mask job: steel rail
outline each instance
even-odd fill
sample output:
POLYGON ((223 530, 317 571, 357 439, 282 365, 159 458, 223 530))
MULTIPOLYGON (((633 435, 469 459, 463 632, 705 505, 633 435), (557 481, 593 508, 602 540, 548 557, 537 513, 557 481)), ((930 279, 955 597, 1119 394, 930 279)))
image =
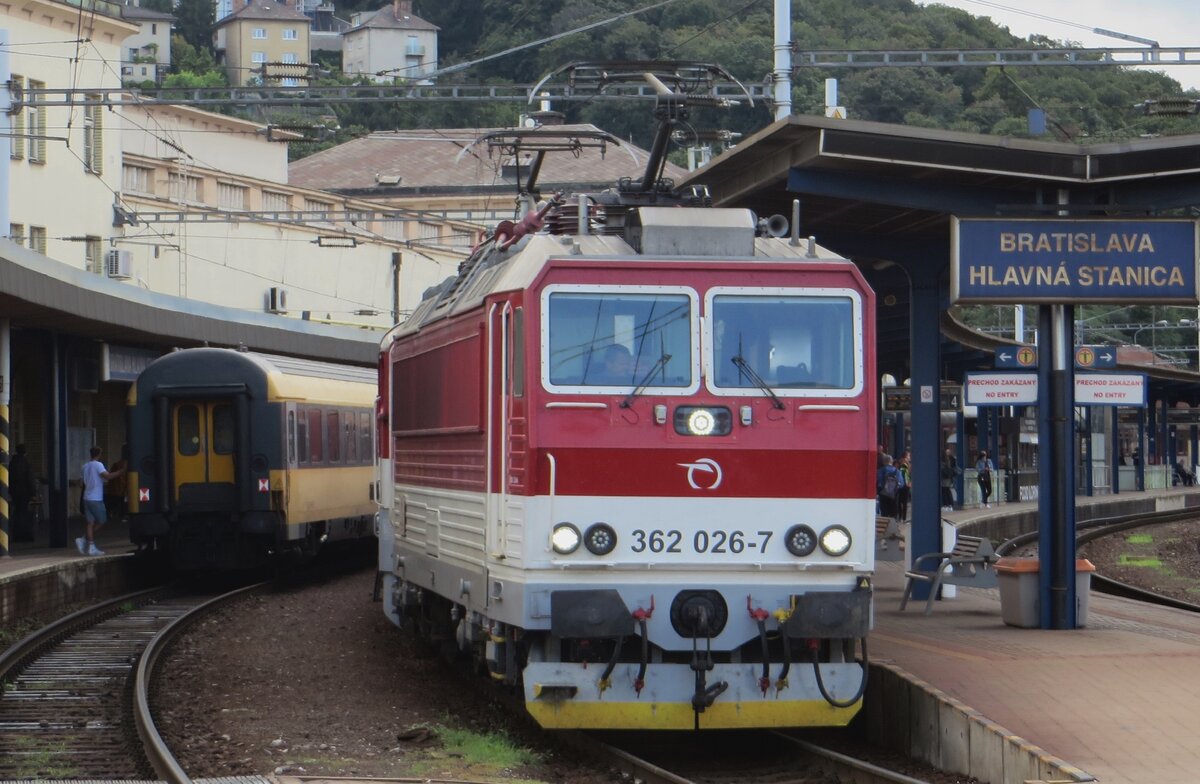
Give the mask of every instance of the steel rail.
POLYGON ((154 722, 149 702, 149 692, 155 669, 159 659, 175 639, 192 623, 218 607, 264 587, 268 582, 262 582, 243 587, 206 601, 168 624, 147 644, 139 659, 134 678, 134 719, 138 735, 143 744, 144 752, 156 774, 168 784, 191 784, 192 780, 181 767, 161 736, 154 722))
MULTIPOLYGON (((1138 528, 1200 517, 1200 508, 1189 508, 1122 515, 1085 521, 1077 525, 1076 547, 1107 535, 1138 528)), ((1096 572, 1092 574, 1091 586, 1100 592, 1192 612, 1200 612, 1200 606, 1124 583, 1096 572)), ((1038 532, 1034 531, 1018 535, 996 547, 997 554, 1003 556, 1022 546, 1037 540, 1038 532)))
POLYGON ((25 661, 47 647, 81 629, 94 625, 101 620, 117 613, 128 603, 137 603, 150 600, 160 593, 167 593, 167 588, 160 586, 127 594, 95 604, 70 614, 28 634, 0 654, 0 683, 4 683, 25 661))

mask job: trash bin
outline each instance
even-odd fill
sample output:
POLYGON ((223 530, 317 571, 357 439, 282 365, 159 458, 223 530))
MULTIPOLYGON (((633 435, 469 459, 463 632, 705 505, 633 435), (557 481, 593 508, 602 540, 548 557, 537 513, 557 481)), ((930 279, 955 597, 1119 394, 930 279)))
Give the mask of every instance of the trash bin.
MULTIPOLYGON (((1008 625, 1026 628, 1036 628, 1040 627, 1039 559, 1035 557, 1003 557, 997 562, 996 567, 999 583, 1002 619, 1008 625)), ((1094 565, 1086 559, 1077 559, 1075 563, 1076 577, 1076 627, 1086 627, 1088 612, 1091 574, 1095 571, 1094 565)))

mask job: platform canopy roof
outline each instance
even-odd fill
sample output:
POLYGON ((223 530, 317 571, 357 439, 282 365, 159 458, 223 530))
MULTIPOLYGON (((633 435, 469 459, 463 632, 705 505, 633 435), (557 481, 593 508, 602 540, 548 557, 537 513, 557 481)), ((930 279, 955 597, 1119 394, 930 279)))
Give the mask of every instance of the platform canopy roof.
MULTIPOLYGON (((1021 139, 861 121, 794 115, 764 128, 680 181, 680 186, 707 185, 715 205, 751 208, 761 217, 782 213, 790 219, 793 199, 800 200, 800 233, 857 262, 879 295, 877 326, 880 370, 902 377, 905 367, 888 367, 885 357, 899 363, 909 354, 909 279, 935 278, 946 292, 950 246, 950 217, 1054 217, 1063 211, 1072 216, 1152 217, 1167 214, 1200 214, 1200 134, 1085 144, 1021 139)), ((1184 370, 1161 373, 1149 371, 1164 382, 1196 384, 1200 376, 1184 370)), ((957 361, 956 352, 982 350, 959 342, 942 330, 951 342, 943 350, 943 361, 957 361)))
POLYGON ((874 249, 880 258, 889 258, 886 249, 898 243, 936 243, 948 250, 950 216, 1051 215, 1058 210, 1059 190, 1067 189, 1073 214, 1103 215, 1109 212, 1151 215, 1174 209, 1200 207, 1200 134, 1087 144, 1019 139, 861 121, 795 115, 766 127, 682 180, 682 185, 707 185, 717 205, 748 207, 763 217, 776 213, 789 215, 792 199, 801 199, 801 231, 816 235, 820 243, 851 257, 874 249))

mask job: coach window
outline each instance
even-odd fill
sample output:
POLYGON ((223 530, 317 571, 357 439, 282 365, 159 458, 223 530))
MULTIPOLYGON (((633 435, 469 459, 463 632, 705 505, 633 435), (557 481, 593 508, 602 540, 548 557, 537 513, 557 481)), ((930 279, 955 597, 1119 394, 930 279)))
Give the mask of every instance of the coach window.
POLYGON ((198 454, 200 450, 200 433, 198 408, 193 404, 179 406, 177 413, 177 445, 180 456, 192 456, 198 454))
POLYGON ((340 462, 340 448, 341 438, 339 412, 335 411, 327 412, 327 426, 328 458, 330 462, 340 462))
POLYGON ((638 387, 653 395, 656 388, 678 390, 693 387, 696 377, 694 342, 698 321, 695 295, 689 290, 642 287, 618 290, 589 290, 585 287, 549 286, 543 296, 545 317, 542 326, 542 345, 549 346, 542 367, 543 382, 556 391, 585 391, 584 387, 614 387, 626 390, 638 387))
POLYGON ((343 454, 347 464, 355 464, 359 462, 357 437, 356 428, 356 418, 354 412, 347 412, 344 416, 342 428, 343 454))
POLYGON ((369 412, 362 412, 358 414, 359 426, 360 449, 363 462, 368 463, 372 462, 374 454, 372 447, 372 438, 371 415, 369 412))
POLYGON ((523 308, 516 308, 513 315, 513 322, 511 375, 512 393, 513 397, 522 397, 524 393, 525 367, 524 325, 523 308))
POLYGON ((215 405, 212 412, 213 422, 213 452, 217 454, 232 454, 235 444, 233 407, 226 403, 215 405))
POLYGON ((861 301, 856 293, 843 290, 760 290, 733 288, 711 290, 708 295, 709 332, 706 359, 710 364, 707 375, 712 389, 737 394, 766 394, 757 390, 764 384, 780 396, 850 396, 861 390, 861 301))
POLYGON ((297 447, 297 455, 299 464, 305 464, 309 462, 309 453, 308 424, 305 412, 301 410, 296 421, 297 447))
POLYGON ((290 466, 296 464, 296 417, 294 409, 287 412, 287 459, 290 466))
POLYGON ((308 423, 309 443, 309 463, 318 464, 323 461, 322 432, 322 412, 318 409, 313 408, 306 411, 308 423))

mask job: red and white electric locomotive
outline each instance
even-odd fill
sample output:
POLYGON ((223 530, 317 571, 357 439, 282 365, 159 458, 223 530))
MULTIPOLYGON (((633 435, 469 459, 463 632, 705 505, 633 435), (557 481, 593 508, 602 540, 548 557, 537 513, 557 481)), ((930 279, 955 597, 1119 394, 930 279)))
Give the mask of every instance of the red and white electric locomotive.
POLYGON ((874 297, 855 265, 808 241, 759 235, 757 221, 748 210, 703 208, 703 194, 674 195, 656 186, 549 204, 518 226, 506 226, 481 245, 459 271, 384 340, 380 360, 380 559, 387 617, 477 658, 495 679, 523 689, 528 712, 547 728, 683 729, 847 724, 859 708, 866 670, 865 638, 871 622, 875 477, 874 297))

